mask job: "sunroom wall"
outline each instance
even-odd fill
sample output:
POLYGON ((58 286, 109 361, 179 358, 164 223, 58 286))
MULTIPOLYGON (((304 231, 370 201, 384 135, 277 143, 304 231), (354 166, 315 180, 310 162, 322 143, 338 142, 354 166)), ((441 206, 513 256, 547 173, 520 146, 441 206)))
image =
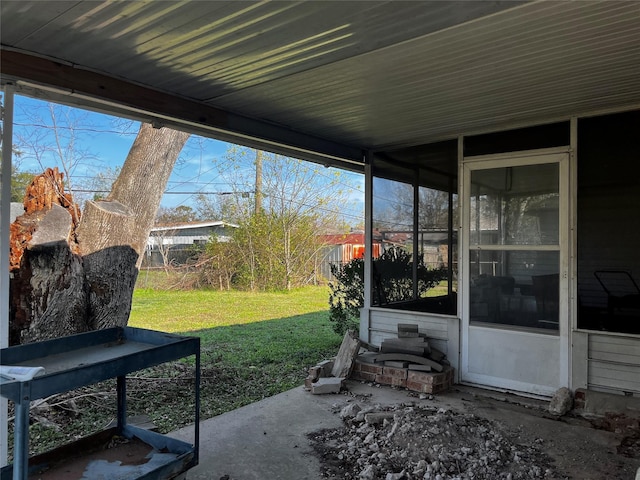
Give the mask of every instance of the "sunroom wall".
MULTIPOLYGON (((586 283, 579 273, 571 281, 569 292, 575 292, 569 300, 571 321, 571 351, 569 368, 572 388, 586 388, 614 393, 640 396, 640 334, 626 332, 604 332, 578 324, 580 306, 583 300, 578 293, 586 283)), ((640 202, 640 174, 636 171, 640 166, 640 148, 637 144, 640 135, 628 133, 640 124, 639 110, 607 116, 592 116, 578 119, 579 146, 574 167, 580 172, 581 156, 585 158, 599 156, 604 168, 610 169, 617 165, 617 173, 609 171, 607 175, 616 175, 625 182, 624 192, 630 206, 640 202), (593 128, 608 124, 610 132, 606 138, 602 136, 594 138, 593 128), (606 161, 603 152, 611 152, 606 161), (621 132, 620 125, 626 125, 621 132)), ((445 352, 450 362, 456 369, 456 381, 459 381, 461 310, 454 315, 449 315, 375 306, 370 300, 361 311, 361 339, 378 346, 385 338, 396 336, 397 323, 418 323, 420 332, 434 339, 436 346, 445 352)), ((539 149, 570 145, 571 129, 569 120, 563 122, 483 135, 461 137, 456 143, 462 147, 456 154, 456 165, 465 156, 539 149)), ((579 182, 573 182, 570 195, 572 205, 578 204, 578 230, 572 230, 573 241, 580 246, 572 261, 572 271, 584 270, 584 264, 591 261, 580 241, 579 233, 585 229, 581 203, 586 201, 598 203, 597 198, 580 193, 579 182)), ((603 236, 619 230, 621 239, 623 231, 638 245, 640 241, 637 237, 640 226, 629 214, 623 214, 628 222, 600 229, 603 236)), ((372 168, 368 171, 373 179, 377 174, 386 178, 394 176, 388 161, 383 169, 376 169, 376 158, 392 159, 388 152, 378 152, 373 155, 372 168)), ((622 260, 615 266, 632 268, 634 279, 638 282, 640 263, 635 260, 628 263, 622 260)), ((404 163, 397 169, 408 179, 407 172, 411 171, 404 163)), ((458 238, 459 222, 456 218, 452 229, 458 238)), ((600 262, 608 263, 606 259, 600 255, 600 262)), ((636 260, 639 249, 632 252, 636 260)), ((421 147, 412 147, 416 153, 421 147)))

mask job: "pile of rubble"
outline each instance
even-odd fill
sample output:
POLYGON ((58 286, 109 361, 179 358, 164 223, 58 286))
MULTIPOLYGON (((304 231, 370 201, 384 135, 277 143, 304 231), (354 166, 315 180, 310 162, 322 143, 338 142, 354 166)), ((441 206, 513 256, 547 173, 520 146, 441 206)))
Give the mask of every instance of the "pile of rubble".
POLYGON ((551 459, 541 451, 543 440, 537 439, 531 444, 519 444, 517 437, 506 432, 497 424, 472 414, 460 413, 448 409, 408 404, 385 408, 353 402, 342 408, 340 414, 345 424, 342 428, 315 432, 309 436, 313 447, 322 459, 323 477, 360 480, 392 480, 503 479, 507 480, 560 478, 551 466, 551 459))

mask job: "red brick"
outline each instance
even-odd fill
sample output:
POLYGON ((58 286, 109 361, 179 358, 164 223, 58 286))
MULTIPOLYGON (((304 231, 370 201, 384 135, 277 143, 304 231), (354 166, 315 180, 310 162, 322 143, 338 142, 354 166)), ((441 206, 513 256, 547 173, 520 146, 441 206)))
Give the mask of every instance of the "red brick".
POLYGON ((434 386, 432 393, 437 393, 444 392, 450 389, 451 388, 451 384, 444 384, 440 385, 434 386))
POLYGON ((407 383, 407 380, 403 378, 400 378, 388 375, 382 375, 378 374, 380 375, 376 375, 376 382, 385 385, 400 387, 406 387, 407 383))
POLYGON ((407 369, 402 368, 390 367, 384 367, 383 370, 383 375, 388 376, 386 375, 391 376, 396 378, 405 379, 407 378, 407 369))
POLYGON ((413 371, 409 370, 407 377, 407 380, 428 384, 432 384, 437 382, 437 378, 436 374, 429 372, 413 371))
POLYGON ((304 383, 304 387, 307 389, 311 389, 312 384, 317 380, 310 376, 308 376, 307 378, 306 376, 304 383))
POLYGON ((406 383, 406 388, 412 391, 423 393, 433 393, 433 385, 415 381, 407 380, 406 383))
POLYGON ((319 366, 315 366, 310 368, 309 367, 308 377, 312 377, 312 381, 316 381, 321 375, 322 370, 319 366))
POLYGON ((413 391, 432 394, 442 392, 448 390, 453 384, 453 369, 447 366, 444 371, 439 373, 429 372, 409 371, 407 379, 407 388, 413 391))
POLYGON ((360 371, 370 373, 379 374, 383 374, 383 367, 381 366, 377 366, 363 363, 362 365, 361 363, 360 371))
POLYGON ((351 378, 355 380, 358 380, 370 382, 375 382, 376 380, 376 374, 367 372, 355 371, 351 373, 351 378))

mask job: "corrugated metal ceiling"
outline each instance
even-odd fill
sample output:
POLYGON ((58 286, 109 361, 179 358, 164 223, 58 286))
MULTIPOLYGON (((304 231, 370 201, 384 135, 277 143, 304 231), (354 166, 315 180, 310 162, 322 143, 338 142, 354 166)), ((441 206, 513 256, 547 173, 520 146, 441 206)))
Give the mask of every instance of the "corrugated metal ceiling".
POLYGON ((640 2, 552 1, 536 2, 245 2, 121 2, 3 0, 0 4, 2 46, 58 59, 69 63, 223 109, 342 144, 366 148, 414 145, 468 133, 535 123, 601 109, 623 108, 640 103, 640 2))

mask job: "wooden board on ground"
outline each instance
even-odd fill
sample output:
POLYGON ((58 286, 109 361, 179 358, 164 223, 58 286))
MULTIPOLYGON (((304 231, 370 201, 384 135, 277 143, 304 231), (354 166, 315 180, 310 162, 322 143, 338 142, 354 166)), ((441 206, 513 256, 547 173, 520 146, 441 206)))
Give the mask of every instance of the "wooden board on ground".
POLYGON ((333 367, 331 373, 335 377, 349 378, 349 377, 360 348, 360 342, 356 333, 352 331, 345 332, 345 334, 333 367))
POLYGON ((402 361, 406 361, 412 363, 431 366, 430 367, 434 370, 438 372, 442 372, 444 367, 440 364, 430 359, 423 357, 415 355, 400 353, 381 353, 374 356, 376 362, 380 362, 389 360, 402 361))

